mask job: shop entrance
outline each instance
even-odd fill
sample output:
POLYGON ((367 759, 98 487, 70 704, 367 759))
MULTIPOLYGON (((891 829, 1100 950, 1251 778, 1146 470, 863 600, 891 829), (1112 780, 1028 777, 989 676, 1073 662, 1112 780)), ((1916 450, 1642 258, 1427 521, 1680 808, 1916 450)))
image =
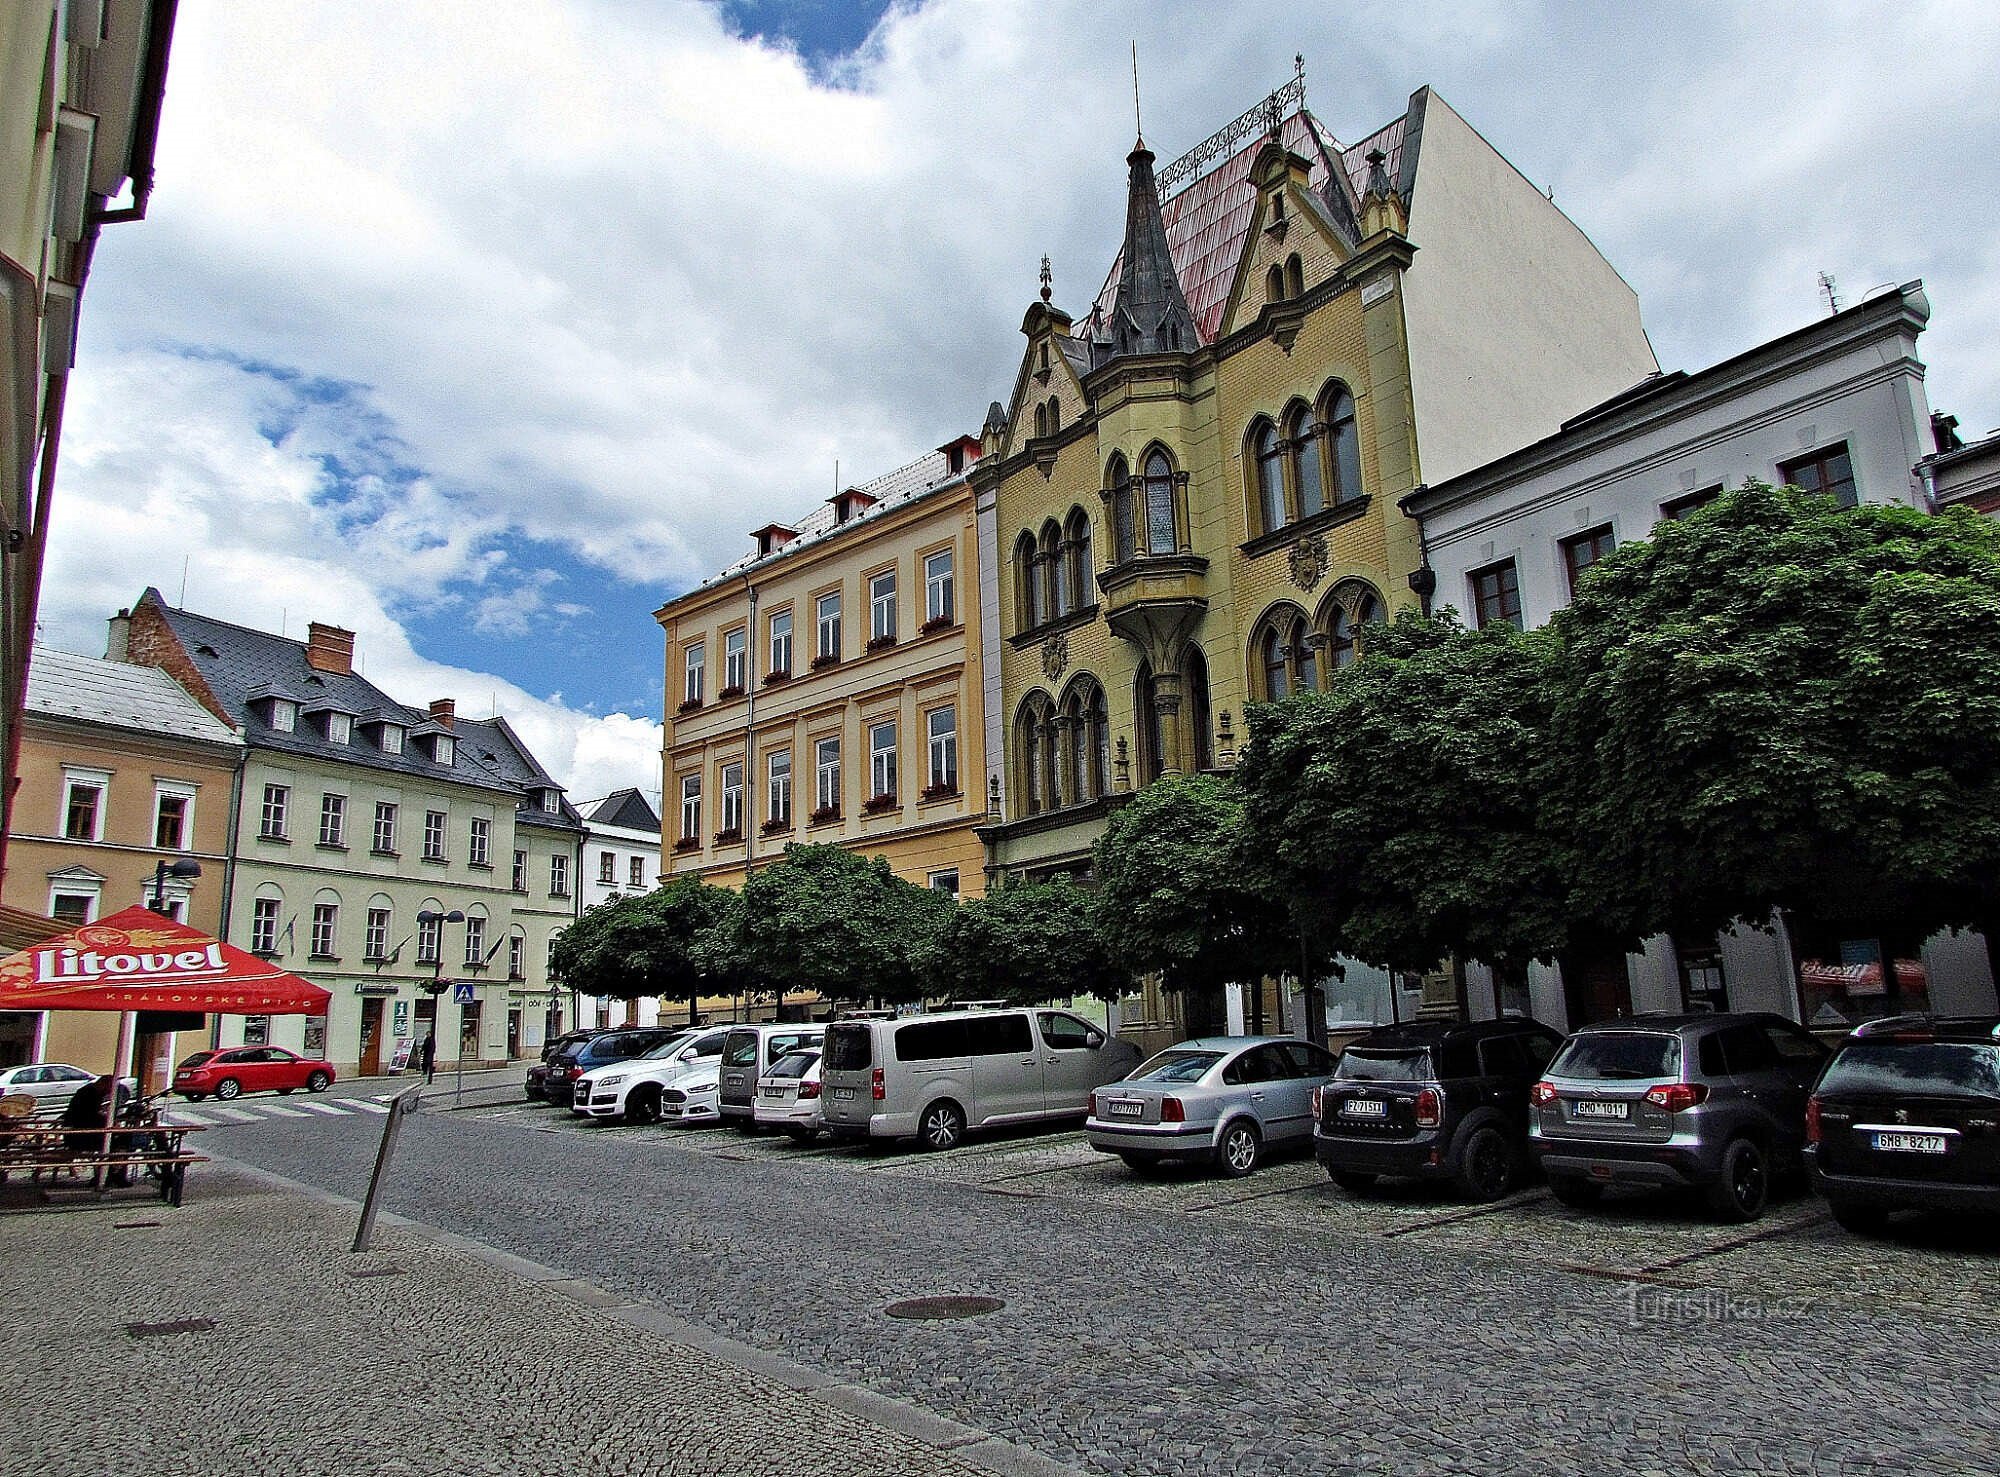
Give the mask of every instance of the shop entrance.
POLYGON ((477 1060, 480 1054, 482 1002, 475 1001, 461 1007, 459 1060, 477 1060))
POLYGON ((517 1059, 522 1055, 521 1040, 522 1010, 517 1006, 513 1006, 508 1009, 507 1024, 507 1056, 510 1061, 517 1059))
POLYGON ((36 1060, 37 1038, 42 1012, 22 1011, 0 1012, 0 1068, 29 1064, 36 1060))
POLYGON ((380 1075, 381 1070, 381 1044, 382 1000, 378 998, 364 998, 361 1002, 361 1013, 357 1075, 366 1076, 380 1075))

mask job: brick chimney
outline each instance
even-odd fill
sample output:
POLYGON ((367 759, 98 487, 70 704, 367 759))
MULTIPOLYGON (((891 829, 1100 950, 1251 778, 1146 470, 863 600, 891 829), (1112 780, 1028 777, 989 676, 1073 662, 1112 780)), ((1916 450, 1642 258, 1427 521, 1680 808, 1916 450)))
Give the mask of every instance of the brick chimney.
POLYGON ((354 632, 315 621, 309 623, 306 659, 308 665, 319 671, 342 675, 351 675, 353 667, 354 632))
POLYGON ((455 728, 455 701, 447 698, 432 701, 429 706, 429 713, 432 720, 448 730, 455 728))

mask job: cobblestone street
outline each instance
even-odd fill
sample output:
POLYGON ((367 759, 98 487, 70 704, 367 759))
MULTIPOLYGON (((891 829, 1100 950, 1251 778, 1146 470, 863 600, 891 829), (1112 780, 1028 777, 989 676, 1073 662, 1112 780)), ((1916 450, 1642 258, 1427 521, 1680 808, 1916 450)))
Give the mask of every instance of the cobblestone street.
MULTIPOLYGON (((1985 1414, 2000 1394, 2000 1292, 1986 1227, 1928 1222, 1880 1243, 1847 1237, 1811 1199, 1789 1199, 1753 1227, 1718 1227, 1685 1202, 1632 1200, 1572 1213, 1535 1190, 1476 1209, 1432 1192, 1390 1190, 1363 1202, 1344 1197, 1309 1159, 1279 1160, 1243 1182, 1190 1173, 1141 1181, 1070 1133, 980 1140, 944 1156, 698 1131, 596 1125, 541 1106, 499 1104, 446 1113, 438 1102, 410 1121, 387 1202, 394 1210, 661 1307, 712 1331, 1088 1470, 1108 1472, 1991 1472, 1996 1448, 1985 1414), (890 1301, 933 1294, 992 1295, 1006 1307, 966 1322, 909 1322, 883 1316, 890 1301)), ((380 1122, 358 1114, 219 1125, 204 1147, 358 1198, 380 1122)), ((599 1386, 575 1368, 558 1391, 493 1392, 494 1411, 533 1424, 552 1397, 567 1430, 590 1431, 576 1403, 599 1386)), ((357 1309, 402 1294, 407 1278, 348 1283, 357 1309)), ((643 1388, 628 1360, 608 1360, 604 1388, 643 1388)), ((199 1214, 219 1175, 194 1180, 189 1210, 199 1214)))

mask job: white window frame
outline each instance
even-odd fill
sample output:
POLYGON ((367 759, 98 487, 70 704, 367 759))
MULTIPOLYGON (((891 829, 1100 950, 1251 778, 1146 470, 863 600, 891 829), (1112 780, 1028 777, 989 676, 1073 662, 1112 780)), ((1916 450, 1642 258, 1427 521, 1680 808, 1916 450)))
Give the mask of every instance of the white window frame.
POLYGON ((815 785, 816 808, 838 812, 841 807, 841 739, 837 736, 815 740, 815 785))
POLYGON ((310 920, 309 953, 312 958, 327 959, 338 957, 336 953, 339 902, 316 901, 312 905, 310 920))
POLYGON ((294 700, 283 698, 275 698, 271 700, 269 725, 274 731, 288 733, 295 732, 298 713, 298 705, 294 700))
POLYGON ((448 856, 448 811, 426 809, 425 814, 422 857, 428 861, 445 861, 448 856))
POLYGON ((599 884, 615 886, 617 881, 616 870, 617 859, 615 853, 608 850, 600 851, 599 862, 599 870, 597 880, 599 884))
POLYGON ((701 838, 702 812, 702 786, 701 777, 698 773, 682 775, 680 790, 680 835, 682 840, 699 842, 701 838))
POLYGON ((724 661, 723 690, 727 691, 747 688, 748 677, 747 656, 747 631, 740 627, 724 634, 724 661))
POLYGON ((695 641, 684 648, 684 701, 691 703, 699 703, 703 701, 705 685, 705 641, 695 641))
POLYGON ((197 785, 182 781, 155 779, 155 785, 152 839, 156 850, 191 851, 193 847, 197 785), (180 824, 180 838, 177 845, 166 846, 159 843, 159 829, 164 803, 169 799, 178 799, 184 802, 180 824))
POLYGON ((896 639, 896 570, 890 569, 871 576, 869 582, 870 606, 870 641, 896 639))
POLYGON ((491 820, 485 817, 472 817, 469 822, 468 843, 468 865, 485 869, 490 866, 490 848, 491 820))
POLYGON ((955 618, 955 561, 953 549, 944 549, 926 556, 924 562, 927 622, 942 619, 949 621, 955 618), (937 569, 941 562, 942 570, 937 569))
POLYGON ((66 877, 51 881, 48 898, 47 915, 52 918, 56 916, 57 899, 63 897, 77 898, 85 903, 83 922, 94 922, 101 914, 102 881, 87 877, 66 877))
POLYGON ((816 597, 815 608, 817 639, 817 656, 822 659, 839 657, 841 638, 841 591, 832 591, 816 597))
POLYGON ((317 844, 324 846, 345 847, 346 795, 336 792, 323 792, 317 844))
POLYGON ((791 816, 792 755, 789 747, 767 753, 767 820, 773 823, 789 823, 791 816))
POLYGON ((944 787, 954 791, 958 788, 958 747, 955 705, 948 704, 928 711, 925 716, 930 780, 930 787, 944 787), (944 718, 946 725, 941 732, 937 720, 944 718))
POLYGON ((352 716, 346 713, 334 711, 328 714, 327 738, 330 742, 344 745, 350 743, 352 730, 352 716))
POLYGON ((527 889, 527 869, 528 855, 525 850, 517 850, 513 852, 512 870, 510 876, 510 889, 517 893, 525 893, 527 889))
POLYGON ((282 897, 263 896, 254 898, 249 935, 251 952, 259 954, 276 954, 283 903, 282 897))
POLYGON ((391 930, 393 913, 389 908, 370 907, 366 910, 364 933, 364 960, 369 961, 386 960, 388 953, 388 937, 391 930))
POLYGON ((718 834, 724 834, 743 829, 743 789, 744 767, 741 761, 730 761, 722 764, 719 769, 718 834))
POLYGON ((485 963, 485 927, 487 920, 483 914, 469 913, 466 918, 464 927, 465 935, 464 966, 469 969, 481 966, 485 963))
POLYGON ((524 978, 525 954, 525 939, 523 935, 517 933, 508 935, 508 979, 513 980, 520 980, 524 978))
POLYGON ((768 664, 767 671, 772 674, 791 672, 793 649, 793 620, 791 611, 787 609, 773 613, 769 618, 768 664))
POLYGON ((57 820, 56 834, 59 839, 92 843, 102 841, 108 803, 111 771, 63 765, 64 782, 61 808, 57 820), (70 836, 69 819, 73 793, 81 788, 96 792, 92 815, 91 833, 87 836, 70 836))
POLYGON ((569 863, 570 859, 566 853, 556 852, 550 855, 550 897, 565 897, 570 895, 569 863))
POLYGON ((259 837, 263 839, 289 840, 289 799, 291 786, 270 781, 265 784, 260 809, 260 824, 259 837))
POLYGON ((897 721, 890 719, 869 725, 871 799, 896 796, 898 792, 897 753, 897 721), (883 734, 887 734, 887 743, 882 742, 883 734))
POLYGON ((399 806, 396 802, 377 801, 371 833, 371 851, 380 854, 396 854, 396 836, 399 806))
POLYGON ((394 724, 384 724, 381 728, 379 740, 381 751, 386 754, 399 755, 403 752, 405 731, 402 726, 394 724))
POLYGON ((645 884, 645 857, 636 855, 629 858, 629 886, 635 888, 643 888, 645 884))
POLYGON ((453 766, 455 761, 455 741, 453 737, 441 735, 435 738, 433 755, 435 762, 442 766, 449 767, 453 766))

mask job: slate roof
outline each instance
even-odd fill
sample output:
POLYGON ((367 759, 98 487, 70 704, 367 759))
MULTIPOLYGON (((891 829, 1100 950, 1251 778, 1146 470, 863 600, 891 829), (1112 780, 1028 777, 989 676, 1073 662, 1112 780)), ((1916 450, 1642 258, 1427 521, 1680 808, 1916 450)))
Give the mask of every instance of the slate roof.
POLYGON ((660 830, 660 818, 637 788, 626 788, 612 792, 587 813, 586 820, 594 824, 655 833, 660 830))
MULTIPOLYGON (((357 673, 322 672, 307 664, 305 642, 169 607, 156 589, 148 588, 140 603, 155 606, 215 696, 252 748, 499 791, 518 798, 531 786, 561 790, 503 719, 458 719, 450 730, 435 722, 428 711, 399 703, 357 673), (362 727, 371 721, 396 723, 413 733, 449 732, 455 740, 451 765, 432 761, 408 741, 400 754, 388 754, 367 740, 362 727), (284 696, 299 703, 301 716, 291 733, 272 728, 251 701, 260 696, 284 696), (336 743, 308 715, 329 710, 348 713, 356 719, 351 742, 336 743)), ((544 824, 579 826, 580 818, 566 800, 559 800, 560 814, 522 813, 544 824)))
POLYGON ((160 736, 240 748, 239 735, 203 707, 162 669, 77 655, 37 646, 31 654, 25 711, 52 718, 76 720, 160 736))

